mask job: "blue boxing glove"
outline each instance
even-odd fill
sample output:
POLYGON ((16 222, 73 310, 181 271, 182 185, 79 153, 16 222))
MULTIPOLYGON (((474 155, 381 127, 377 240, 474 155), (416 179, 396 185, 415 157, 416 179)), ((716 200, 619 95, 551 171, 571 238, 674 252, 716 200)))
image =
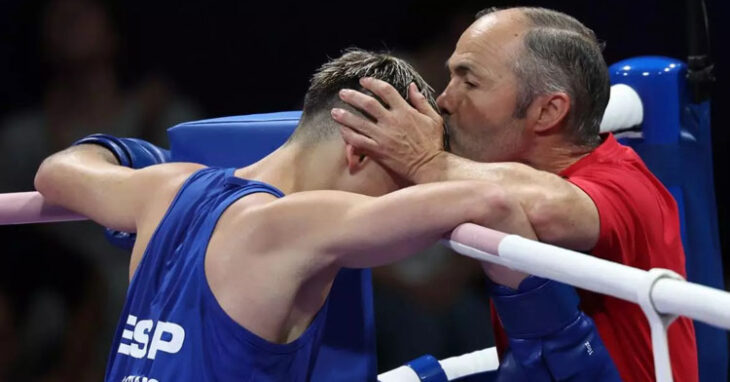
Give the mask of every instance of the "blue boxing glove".
MULTIPOLYGON (((106 134, 92 134, 73 143, 73 145, 88 144, 100 145, 113 153, 118 161, 123 166, 138 169, 157 164, 169 162, 171 157, 169 150, 162 149, 144 140, 133 138, 119 138, 106 134)), ((107 228, 105 234, 108 241, 114 245, 123 249, 132 250, 137 234, 118 231, 107 228)))
POLYGON ((569 381, 573 382, 586 381, 596 382, 621 381, 617 370, 600 337, 592 320, 578 309, 579 298, 573 287, 547 279, 531 276, 521 283, 517 291, 494 284, 490 284, 490 294, 501 322, 509 338, 509 349, 501 361, 495 381, 569 381))
POLYGON ((157 164, 169 162, 171 157, 169 150, 162 149, 146 141, 135 138, 119 138, 106 134, 92 134, 73 143, 73 145, 86 144, 95 144, 104 147, 113 153, 122 166, 138 169, 157 164))

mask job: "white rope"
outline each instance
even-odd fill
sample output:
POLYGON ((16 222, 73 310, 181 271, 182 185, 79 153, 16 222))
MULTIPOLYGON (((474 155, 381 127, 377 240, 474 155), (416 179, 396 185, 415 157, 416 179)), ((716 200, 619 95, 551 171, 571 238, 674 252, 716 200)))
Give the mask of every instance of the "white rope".
POLYGON ((495 347, 480 350, 459 356, 449 358, 439 361, 448 379, 452 380, 471 375, 497 370, 499 363, 498 355, 495 347))
MULTIPOLYGON (((467 376, 489 372, 497 370, 499 366, 499 362, 497 352, 495 347, 485 349, 476 351, 459 356, 452 357, 438 361, 447 378, 450 381, 467 376)), ((415 371, 407 366, 402 366, 381 374, 377 377, 379 382, 420 382, 421 380, 415 371)))

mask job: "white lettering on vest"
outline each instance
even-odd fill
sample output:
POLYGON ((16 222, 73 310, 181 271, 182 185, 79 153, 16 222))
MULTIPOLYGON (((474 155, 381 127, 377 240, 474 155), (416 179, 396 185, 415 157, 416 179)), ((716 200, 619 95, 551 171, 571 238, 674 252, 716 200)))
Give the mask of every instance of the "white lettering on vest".
POLYGON ((124 377, 121 381, 122 382, 159 382, 157 379, 140 376, 131 375, 131 376, 124 377))
POLYGON ((158 321, 156 325, 153 320, 143 320, 137 321, 137 317, 130 314, 127 319, 126 323, 131 329, 125 328, 122 333, 122 340, 119 346, 118 353, 139 359, 143 358, 154 359, 159 351, 172 354, 179 352, 182 347, 185 336, 184 328, 177 324, 170 322, 158 321), (150 342, 150 333, 152 333, 152 338, 150 342))

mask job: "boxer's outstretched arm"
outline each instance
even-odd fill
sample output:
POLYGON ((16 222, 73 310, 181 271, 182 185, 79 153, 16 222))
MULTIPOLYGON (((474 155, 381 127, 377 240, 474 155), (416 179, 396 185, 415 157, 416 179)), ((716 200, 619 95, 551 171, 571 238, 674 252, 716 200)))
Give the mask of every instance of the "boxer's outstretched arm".
POLYGON ((196 165, 188 164, 168 164, 137 170, 118 165, 117 158, 108 150, 98 145, 80 145, 71 147, 47 158, 41 165, 35 177, 35 187, 49 203, 55 204, 81 214, 102 225, 114 229, 134 232, 148 202, 154 198, 158 198, 169 189, 173 197, 176 188, 164 186, 172 181, 177 181, 175 174, 193 171, 188 167, 196 165))
POLYGON ((246 214, 245 221, 257 227, 247 232, 247 246, 256 241, 256 248, 265 251, 284 251, 288 248, 301 249, 301 253, 312 253, 323 259, 345 267, 371 267, 394 262, 430 245, 461 223, 470 222, 481 224, 498 219, 504 219, 503 224, 508 224, 510 219, 526 219, 525 215, 513 213, 513 209, 518 208, 496 185, 481 181, 455 181, 413 186, 376 198, 339 191, 317 191, 292 194, 246 214))

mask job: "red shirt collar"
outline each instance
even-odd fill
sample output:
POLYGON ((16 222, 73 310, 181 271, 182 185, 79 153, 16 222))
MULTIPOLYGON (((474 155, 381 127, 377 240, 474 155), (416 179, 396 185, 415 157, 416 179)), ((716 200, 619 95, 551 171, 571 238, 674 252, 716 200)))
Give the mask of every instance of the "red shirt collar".
POLYGON ((580 169, 592 163, 601 162, 605 162, 613 160, 618 157, 617 155, 624 147, 615 138, 611 132, 605 134, 601 134, 602 143, 591 152, 574 163, 559 173, 560 176, 564 177, 568 177, 570 176, 580 169))

